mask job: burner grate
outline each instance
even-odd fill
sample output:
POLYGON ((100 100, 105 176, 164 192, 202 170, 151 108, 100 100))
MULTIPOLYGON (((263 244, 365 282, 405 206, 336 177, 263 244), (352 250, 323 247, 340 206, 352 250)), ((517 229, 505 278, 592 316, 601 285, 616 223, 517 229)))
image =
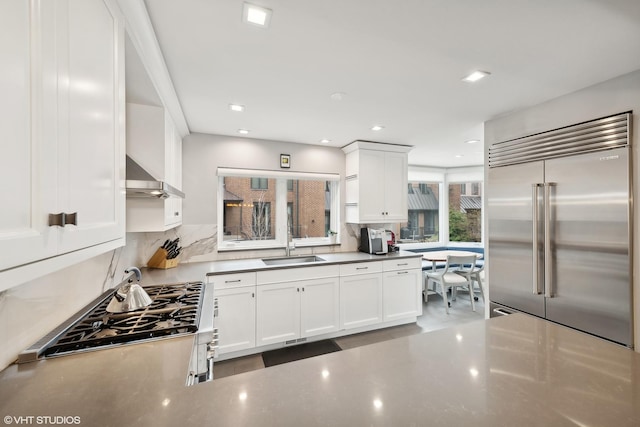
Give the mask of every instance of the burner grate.
POLYGON ((177 335, 197 332, 199 312, 203 291, 203 283, 188 283, 182 284, 149 286, 144 288, 152 299, 151 305, 142 309, 125 313, 110 313, 105 310, 111 299, 111 295, 98 304, 92 311, 61 334, 54 343, 43 352, 44 356, 56 356, 78 351, 95 349, 106 346, 112 346, 177 335))

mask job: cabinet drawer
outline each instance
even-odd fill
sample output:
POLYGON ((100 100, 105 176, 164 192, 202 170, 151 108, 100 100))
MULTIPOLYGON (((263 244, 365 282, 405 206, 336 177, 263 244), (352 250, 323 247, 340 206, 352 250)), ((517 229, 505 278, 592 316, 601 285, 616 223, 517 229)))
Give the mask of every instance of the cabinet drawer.
POLYGON ((383 270, 386 271, 403 270, 419 268, 420 270, 422 267, 422 260, 418 257, 413 258, 405 258, 401 259, 387 260, 383 261, 383 270))
POLYGON ((377 273, 381 273, 383 266, 381 262, 363 262, 359 263, 340 264, 340 276, 347 276, 360 274, 377 273))
POLYGON ((257 280, 258 284, 293 282, 303 280, 333 277, 338 277, 339 273, 338 265, 326 265, 321 266, 298 268, 283 268, 260 271, 257 274, 257 280))
POLYGON ((214 284, 214 289, 221 289, 241 287, 248 286, 256 286, 256 275, 255 271, 250 273, 246 273, 226 274, 219 275, 207 276, 207 284, 214 284))

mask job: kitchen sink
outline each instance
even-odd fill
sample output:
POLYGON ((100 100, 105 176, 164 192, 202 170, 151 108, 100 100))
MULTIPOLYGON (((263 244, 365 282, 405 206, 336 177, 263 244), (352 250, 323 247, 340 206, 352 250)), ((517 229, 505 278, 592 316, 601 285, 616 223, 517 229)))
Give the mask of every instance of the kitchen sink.
POLYGON ((270 266, 277 265, 286 265, 305 264, 310 263, 321 262, 326 261, 322 258, 317 256, 296 256, 292 257, 272 258, 266 258, 261 260, 266 264, 270 266))

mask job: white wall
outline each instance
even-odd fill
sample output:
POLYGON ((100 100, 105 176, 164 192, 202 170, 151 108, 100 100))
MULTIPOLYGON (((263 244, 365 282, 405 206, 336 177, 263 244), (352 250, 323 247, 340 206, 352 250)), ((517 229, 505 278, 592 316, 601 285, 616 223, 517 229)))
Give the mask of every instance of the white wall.
MULTIPOLYGON (((241 258, 260 256, 282 255, 283 250, 241 251, 221 253, 216 253, 217 231, 217 191, 218 179, 216 172, 218 167, 271 170, 286 170, 280 168, 280 154, 289 154, 291 158, 291 168, 285 171, 340 174, 341 180, 341 200, 344 200, 345 155, 340 148, 227 136, 203 134, 192 134, 183 139, 183 190, 186 196, 183 202, 183 224, 177 232, 187 235, 186 241, 181 237, 186 246, 187 254, 185 261, 209 261, 218 259, 241 258), (200 242, 208 241, 198 253, 188 253, 192 242, 200 242)), ((342 223, 340 231, 342 244, 339 249, 324 247, 316 251, 341 250, 356 250, 357 242, 350 229, 342 223)), ((312 249, 296 249, 298 254, 309 252, 312 249)), ((341 207, 341 218, 344 218, 344 208, 341 207)))
MULTIPOLYGON (((503 141, 615 114, 633 110, 632 149, 633 177, 633 198, 640 200, 639 172, 640 168, 640 155, 638 149, 640 141, 640 70, 632 73, 595 85, 536 106, 485 122, 485 165, 488 160, 488 149, 492 143, 503 141)), ((634 308, 635 317, 634 322, 636 350, 640 352, 640 282, 639 277, 640 265, 636 254, 633 268, 634 308)), ((634 236, 633 253, 638 254, 640 247, 640 209, 636 205, 633 221, 634 236)), ((488 273, 487 281, 490 281, 490 270, 488 273)), ((485 183, 487 174, 487 168, 485 168, 485 183)))

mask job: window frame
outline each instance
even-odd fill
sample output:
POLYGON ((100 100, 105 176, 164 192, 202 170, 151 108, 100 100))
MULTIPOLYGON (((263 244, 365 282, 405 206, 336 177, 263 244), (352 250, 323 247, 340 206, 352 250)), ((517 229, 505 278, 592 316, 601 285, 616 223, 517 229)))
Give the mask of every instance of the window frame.
MULTIPOLYGON (((229 251, 286 248, 287 238, 287 206, 288 180, 312 180, 327 181, 331 192, 330 213, 331 221, 330 230, 339 230, 341 225, 340 212, 340 200, 341 182, 340 175, 329 173, 325 174, 315 173, 239 169, 219 167, 217 171, 218 191, 216 198, 217 204, 217 217, 216 222, 218 230, 218 237, 217 252, 229 251), (224 212, 224 181, 225 177, 258 178, 275 179, 275 200, 271 206, 271 210, 275 213, 275 224, 270 225, 274 233, 274 239, 266 240, 249 240, 225 241, 223 232, 224 212)), ((318 237, 297 238, 291 239, 296 247, 307 247, 340 244, 340 233, 334 243, 328 236, 318 237)))
POLYGON ((260 177, 251 177, 250 180, 250 188, 253 190, 268 190, 268 178, 260 177), (254 186, 254 180, 257 180, 257 186, 254 186))
POLYGON ((446 193, 447 197, 446 216, 447 227, 446 242, 447 246, 456 247, 474 247, 472 246, 484 247, 485 231, 484 226, 485 204, 485 200, 484 181, 479 179, 457 179, 457 180, 446 181, 446 193), (461 195, 468 195, 464 192, 467 188, 466 184, 478 185, 478 196, 480 196, 482 201, 482 207, 480 211, 480 241, 476 242, 472 241, 450 241, 450 229, 449 218, 450 214, 449 209, 449 189, 451 185, 461 185, 461 195))
POLYGON ((438 184, 439 192, 440 196, 439 201, 439 237, 437 242, 404 243, 400 243, 399 247, 404 250, 416 250, 439 247, 447 247, 451 248, 460 247, 477 247, 481 248, 485 246, 485 210, 486 206, 485 191, 485 172, 483 166, 474 166, 448 169, 422 166, 409 166, 408 175, 408 183, 431 183, 438 184), (483 206, 481 214, 481 242, 455 242, 449 241, 449 185, 457 183, 478 183, 480 187, 480 191, 482 195, 482 202, 483 206))

